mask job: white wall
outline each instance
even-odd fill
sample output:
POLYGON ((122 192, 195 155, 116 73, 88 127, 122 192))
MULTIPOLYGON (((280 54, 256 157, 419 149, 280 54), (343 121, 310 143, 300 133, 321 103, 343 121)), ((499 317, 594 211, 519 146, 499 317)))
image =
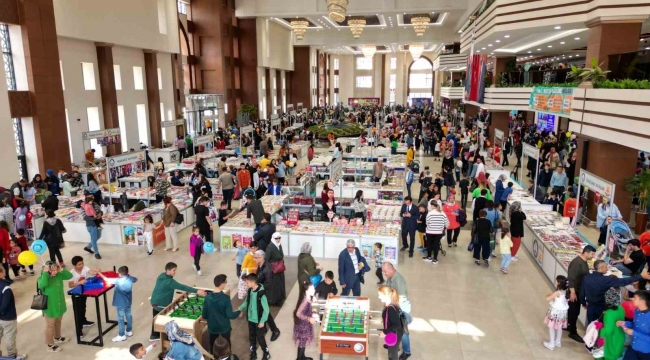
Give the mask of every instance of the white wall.
MULTIPOLYGON (((176 115, 174 107, 174 97, 172 71, 171 54, 167 53, 157 53, 157 66, 161 69, 162 77, 162 90, 160 90, 160 102, 164 104, 164 112, 161 117, 163 121, 176 119, 176 115)), ((171 127, 163 128, 163 132, 166 132, 166 141, 170 141, 177 135, 175 126, 171 127)))
POLYGON ((258 66, 291 71, 294 69, 293 54, 293 36, 291 30, 275 22, 265 18, 257 18, 257 42, 258 66))
POLYGON ((54 8, 57 33, 58 37, 64 37, 116 44, 143 49, 148 49, 171 53, 179 53, 179 36, 176 0, 54 0, 54 8), (159 20, 159 3, 162 7, 166 34, 161 34, 159 20))

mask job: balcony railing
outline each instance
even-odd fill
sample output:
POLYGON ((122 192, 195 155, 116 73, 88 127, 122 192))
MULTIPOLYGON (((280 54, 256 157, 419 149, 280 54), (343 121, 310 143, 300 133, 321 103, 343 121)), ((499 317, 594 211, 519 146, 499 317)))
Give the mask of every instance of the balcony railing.
POLYGON ((609 62, 607 68, 612 72, 608 74, 608 79, 615 80, 629 79, 640 80, 650 80, 650 51, 640 51, 634 52, 610 55, 608 58, 609 62))
POLYGON ((570 73, 570 69, 550 69, 548 70, 532 70, 527 72, 523 71, 517 71, 505 72, 496 77, 497 87, 522 87, 531 86, 534 84, 572 84, 571 80, 567 78, 567 74, 570 73))

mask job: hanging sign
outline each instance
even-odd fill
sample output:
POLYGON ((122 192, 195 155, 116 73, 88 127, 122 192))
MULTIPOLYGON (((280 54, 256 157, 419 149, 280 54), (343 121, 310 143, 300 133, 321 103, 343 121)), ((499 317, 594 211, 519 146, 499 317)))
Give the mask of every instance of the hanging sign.
POLYGON ((296 111, 292 111, 291 110, 290 115, 295 116, 297 116, 297 112, 296 111))
POLYGON ((580 185, 585 186, 590 189, 596 192, 609 198, 612 195, 613 183, 607 181, 585 170, 581 169, 580 178, 580 185))
POLYGON ((120 129, 118 128, 113 128, 111 129, 99 130, 95 131, 83 132, 82 134, 83 140, 86 140, 95 139, 113 136, 119 136, 120 134, 120 129))
POLYGON ((162 121, 162 126, 163 128, 176 126, 180 126, 185 124, 185 120, 183 119, 177 119, 179 120, 162 121))
POLYGON ((254 129, 252 125, 247 126, 241 127, 240 132, 241 133, 252 133, 254 129))
POLYGON ((523 142, 522 151, 523 155, 533 159, 538 160, 539 156, 539 150, 537 147, 524 143, 523 142))
POLYGON ((128 153, 111 157, 108 158, 107 164, 109 168, 116 167, 144 160, 145 156, 144 151, 140 151, 136 152, 128 153))
POLYGON ((213 141, 213 134, 207 134, 209 135, 199 136, 194 138, 193 143, 194 146, 197 146, 210 143, 213 141))
POLYGON ((573 88, 557 87, 534 87, 529 99, 529 109, 559 114, 563 116, 569 116, 571 112, 573 96, 573 88))

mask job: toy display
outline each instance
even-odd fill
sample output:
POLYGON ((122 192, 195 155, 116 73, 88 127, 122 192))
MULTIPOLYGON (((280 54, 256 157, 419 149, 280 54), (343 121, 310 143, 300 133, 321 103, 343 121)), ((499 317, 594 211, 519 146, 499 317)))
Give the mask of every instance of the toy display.
POLYGON ((369 299, 365 297, 354 297, 330 296, 326 301, 323 320, 320 331, 319 343, 321 358, 323 354, 351 355, 364 356, 368 358, 369 351, 368 347, 369 339, 369 299))

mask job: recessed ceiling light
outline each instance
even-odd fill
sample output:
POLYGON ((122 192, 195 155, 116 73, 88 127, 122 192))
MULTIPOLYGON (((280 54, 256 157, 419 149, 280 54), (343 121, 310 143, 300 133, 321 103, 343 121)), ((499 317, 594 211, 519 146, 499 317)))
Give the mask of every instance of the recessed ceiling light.
POLYGON ((581 40, 579 39, 581 38, 578 37, 574 38, 574 40, 581 40))
POLYGON ((529 51, 526 53, 530 53, 529 54, 533 51, 529 51))
POLYGON ((478 53, 480 53, 480 50, 475 51, 478 53))
POLYGON ((495 40, 496 43, 500 43, 500 40, 495 40))
POLYGON ((561 26, 555 26, 554 29, 559 30, 557 29, 561 29, 561 26))
POLYGON ((565 44, 565 42, 560 42, 561 45, 565 44))
POLYGON ((492 47, 492 44, 488 44, 488 47, 492 47))
POLYGON ((572 58, 574 56, 570 55, 569 58, 572 58))
POLYGON ((495 53, 491 52, 490 55, 493 55, 495 53))
POLYGON ((542 50, 538 48, 537 51, 541 51, 542 50))
POLYGON ((511 36, 509 35, 505 35, 504 38, 508 38, 511 36))
POLYGON ((551 48, 552 48, 552 45, 549 45, 546 47, 551 48))
POLYGON ((647 47, 644 49, 649 50, 650 50, 650 47, 647 47))

